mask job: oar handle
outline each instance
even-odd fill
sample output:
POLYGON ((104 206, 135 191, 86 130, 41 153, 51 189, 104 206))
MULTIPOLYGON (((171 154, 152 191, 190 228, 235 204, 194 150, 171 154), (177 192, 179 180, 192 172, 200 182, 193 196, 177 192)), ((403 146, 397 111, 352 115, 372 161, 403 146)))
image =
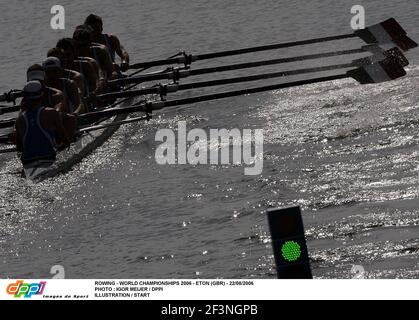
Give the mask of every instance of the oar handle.
POLYGON ((178 58, 166 59, 158 60, 147 62, 138 63, 130 65, 130 69, 151 68, 151 67, 167 65, 176 64, 183 64, 186 66, 190 66, 192 62, 196 61, 197 57, 192 55, 188 55, 184 54, 184 55, 178 58))
POLYGON ((334 36, 325 37, 306 40, 291 42, 252 47, 240 49, 223 51, 211 53, 201 54, 196 56, 196 60, 203 60, 223 57, 251 53, 265 51, 273 50, 292 47, 332 41, 334 41, 357 37, 354 33, 349 34, 334 36))
POLYGON ((23 91, 21 90, 12 90, 10 91, 5 93, 1 95, 0 96, 0 102, 13 102, 18 98, 24 97, 23 96, 23 91))

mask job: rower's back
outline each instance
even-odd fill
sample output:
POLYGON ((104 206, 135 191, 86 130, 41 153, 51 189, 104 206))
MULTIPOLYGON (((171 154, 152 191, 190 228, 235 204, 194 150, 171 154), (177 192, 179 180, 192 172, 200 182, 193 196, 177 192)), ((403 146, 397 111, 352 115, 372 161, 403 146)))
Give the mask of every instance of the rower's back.
POLYGON ((42 103, 42 98, 44 89, 42 85, 39 81, 30 81, 25 85, 24 92, 24 100, 25 110, 19 116, 16 121, 17 147, 22 152, 21 157, 22 164, 26 164, 41 160, 55 160, 56 154, 56 147, 55 137, 57 133, 62 133, 62 129, 60 125, 59 113, 53 109, 44 107, 42 103))
POLYGON ((122 71, 123 72, 128 70, 129 66, 129 55, 119 40, 117 36, 110 34, 103 33, 103 21, 101 17, 94 14, 90 14, 85 20, 85 25, 90 26, 91 32, 92 42, 96 42, 101 44, 105 46, 107 50, 110 55, 111 60, 114 66, 115 70, 118 74, 122 71), (121 65, 116 64, 116 53, 121 59, 121 65))
POLYGON ((114 70, 111 58, 105 46, 97 43, 92 43, 91 38, 91 34, 87 26, 78 26, 73 35, 73 39, 75 40, 77 55, 82 56, 90 57, 96 60, 102 72, 106 79, 111 79, 117 76, 114 70))
POLYGON ((56 150, 54 118, 58 117, 58 113, 53 109, 41 107, 35 108, 26 109, 22 114, 19 125, 22 126, 21 132, 23 133, 22 142, 22 151, 21 160, 24 165, 38 160, 55 160, 56 154, 56 150))

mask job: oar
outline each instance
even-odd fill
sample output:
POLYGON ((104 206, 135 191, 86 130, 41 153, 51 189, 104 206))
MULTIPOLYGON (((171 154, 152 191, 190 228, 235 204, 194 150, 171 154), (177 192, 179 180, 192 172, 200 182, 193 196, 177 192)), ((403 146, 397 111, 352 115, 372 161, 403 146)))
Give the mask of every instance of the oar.
POLYGON ((11 91, 0 95, 0 102, 6 101, 9 102, 13 102, 18 98, 24 97, 23 96, 23 91, 21 90, 11 90, 11 91))
POLYGON ((4 120, 0 121, 0 129, 13 127, 15 123, 16 119, 12 118, 11 118, 4 120))
POLYGON ((404 51, 417 47, 417 43, 408 37, 406 32, 394 18, 390 18, 390 19, 362 30, 358 30, 353 33, 335 36, 325 37, 299 41, 260 46, 202 54, 196 55, 187 55, 185 54, 181 57, 173 59, 156 60, 148 62, 138 63, 131 65, 129 69, 135 69, 147 67, 176 64, 183 64, 190 65, 191 63, 196 61, 244 54, 249 53, 272 50, 292 47, 313 44, 359 37, 367 43, 372 44, 380 44, 393 42, 404 51))
POLYGON ((14 106, 4 106, 0 107, 0 115, 2 115, 8 113, 16 112, 20 110, 20 106, 18 105, 14 106))
POLYGON ((362 84, 377 83, 393 80, 406 75, 406 73, 402 66, 395 60, 389 57, 382 61, 350 70, 345 73, 337 75, 316 78, 272 85, 244 89, 240 90, 223 92, 175 100, 167 101, 148 102, 134 105, 129 107, 93 112, 79 117, 88 119, 121 114, 133 113, 141 111, 149 113, 153 110, 158 110, 163 108, 219 99, 237 96, 241 95, 281 89, 341 79, 348 78, 353 78, 362 84))
POLYGON ((345 69, 361 65, 363 64, 357 61, 356 61, 351 63, 304 69, 288 71, 285 71, 270 73, 259 74, 248 76, 237 77, 213 80, 183 84, 163 84, 147 88, 122 92, 110 93, 101 95, 100 98, 111 98, 131 97, 150 94, 158 94, 165 97, 168 93, 199 88, 247 82, 280 77, 309 73, 318 72, 333 71, 331 70, 345 69))
MULTIPOLYGON (((134 68, 137 69, 141 69, 139 70, 138 70, 127 76, 129 77, 133 77, 135 75, 145 71, 150 68, 154 66, 143 66, 145 67, 134 68)), ((182 52, 179 52, 175 54, 166 59, 167 60, 173 59, 174 58, 182 54, 182 52)))
POLYGON ((15 148, 8 148, 6 149, 0 150, 0 154, 13 153, 17 151, 17 149, 15 148))
MULTIPOLYGON (((267 60, 236 64, 205 68, 192 70, 193 69, 185 70, 173 69, 170 71, 164 73, 154 74, 146 74, 141 76, 130 78, 121 79, 116 81, 126 84, 138 81, 143 82, 167 79, 177 82, 179 79, 191 76, 202 75, 212 73, 244 69, 277 64, 282 62, 285 59, 273 59, 271 60, 267 60)), ((365 59, 361 59, 348 64, 335 65, 331 66, 298 70, 280 72, 278 73, 272 74, 272 77, 286 76, 306 73, 326 71, 336 69, 358 66, 365 63, 365 59)), ((371 61, 381 60, 387 57, 393 57, 399 61, 402 66, 407 66, 409 62, 398 48, 394 48, 375 55, 374 58, 366 58, 367 60, 372 59, 371 61)), ((114 97, 121 97, 121 95, 109 93, 101 96, 105 98, 114 97)), ((154 91, 152 92, 146 92, 143 94, 155 93, 154 91)), ((286 58, 290 60, 294 58, 286 58)))
POLYGON ((122 125, 140 121, 145 120, 150 120, 152 116, 146 116, 136 117, 123 120, 119 121, 114 121, 108 124, 91 126, 90 127, 80 128, 77 133, 85 133, 98 130, 103 129, 110 127, 118 127, 122 125))

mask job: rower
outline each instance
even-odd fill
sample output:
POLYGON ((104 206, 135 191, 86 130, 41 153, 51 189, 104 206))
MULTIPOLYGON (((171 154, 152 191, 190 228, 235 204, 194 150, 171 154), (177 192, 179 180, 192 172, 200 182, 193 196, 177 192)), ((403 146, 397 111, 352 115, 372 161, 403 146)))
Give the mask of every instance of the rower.
POLYGON ((96 42, 105 45, 107 49, 111 56, 112 62, 115 64, 116 53, 121 59, 120 70, 124 72, 128 70, 129 66, 129 55, 125 48, 120 42, 118 37, 114 35, 110 34, 103 33, 103 23, 102 18, 94 14, 90 14, 85 20, 85 24, 91 26, 93 30, 92 35, 92 42, 96 42))
MULTIPOLYGON (((35 80, 40 82, 43 86, 44 93, 42 99, 42 103, 45 107, 52 108, 58 110, 66 110, 66 99, 64 99, 64 93, 60 90, 56 88, 50 87, 46 85, 46 75, 42 66, 35 64, 30 67, 27 72, 27 81, 35 80)), ((77 118, 73 115, 68 115, 64 113, 61 113, 61 120, 64 127, 67 133, 67 137, 72 137, 76 129, 77 125, 77 118)), ((21 104, 22 106, 22 110, 25 110, 25 100, 23 100, 21 104)))
POLYGON ((61 108, 61 104, 63 103, 64 98, 63 94, 60 90, 46 86, 45 83, 46 76, 44 70, 41 65, 35 64, 28 68, 27 73, 27 81, 40 81, 43 86, 44 91, 42 104, 47 107, 52 108, 61 108))
POLYGON ((25 86, 23 90, 26 109, 18 117, 15 124, 17 143, 17 150, 21 152, 21 160, 24 165, 43 160, 54 161, 56 157, 56 152, 57 148, 66 148, 70 143, 60 119, 59 113, 54 109, 45 107, 43 103, 44 87, 40 81, 29 81, 25 86), (55 139, 56 135, 60 137, 61 145, 57 145, 55 139))
POLYGON ((99 47, 107 51, 110 56, 110 54, 108 51, 106 46, 100 43, 96 42, 93 41, 93 28, 90 26, 86 24, 82 24, 75 27, 75 31, 79 30, 80 29, 88 31, 90 35, 91 41, 91 45, 97 47, 99 47))
POLYGON ((67 61, 63 50, 55 47, 55 48, 50 49, 47 54, 47 57, 55 57, 59 59, 64 69, 64 78, 74 81, 78 88, 79 92, 83 98, 86 92, 84 76, 79 72, 74 70, 69 69, 67 65, 67 61))
POLYGON ((98 79, 99 81, 99 66, 97 62, 93 58, 87 57, 77 57, 76 54, 75 43, 74 39, 70 38, 64 38, 57 41, 56 47, 63 50, 66 62, 66 67, 72 70, 76 70, 84 75, 88 89, 92 91, 96 90, 98 79))
POLYGON ((78 88, 74 81, 65 78, 65 72, 63 68, 59 59, 55 57, 49 57, 44 61, 42 66, 44 69, 46 76, 46 85, 57 89, 62 91, 64 95, 64 100, 65 102, 59 110, 59 111, 64 112, 70 114, 79 115, 85 112, 85 108, 79 93, 78 88))
POLYGON ((57 42, 57 47, 63 50, 65 57, 66 62, 66 66, 68 69, 75 70, 83 74, 85 79, 86 99, 86 103, 95 105, 97 104, 96 97, 97 95, 105 92, 106 82, 104 78, 100 78, 99 67, 98 63, 93 58, 87 57, 76 57, 76 52, 75 48, 74 39, 70 38, 63 38, 57 42))
POLYGON ((114 70, 113 64, 109 54, 105 48, 101 46, 93 45, 91 38, 91 32, 89 31, 90 27, 87 26, 83 28, 79 27, 75 31, 73 35, 73 39, 75 40, 76 48, 76 52, 78 57, 90 57, 95 59, 99 65, 105 79, 108 80, 112 79, 117 78, 117 74, 114 70))

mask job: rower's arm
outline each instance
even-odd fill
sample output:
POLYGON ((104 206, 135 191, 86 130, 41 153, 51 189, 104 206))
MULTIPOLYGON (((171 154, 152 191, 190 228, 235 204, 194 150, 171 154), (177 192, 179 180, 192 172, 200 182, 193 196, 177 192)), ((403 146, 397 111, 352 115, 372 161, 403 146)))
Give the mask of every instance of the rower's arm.
POLYGON ((96 77, 95 76, 96 83, 96 87, 95 85, 96 90, 96 94, 99 94, 104 92, 106 87, 106 79, 102 77, 99 70, 100 70, 99 66, 96 60, 92 59, 88 59, 90 60, 88 61, 93 69, 94 69, 96 77))
POLYGON ((107 49, 98 48, 99 58, 101 62, 101 65, 106 74, 107 79, 113 79, 117 76, 116 75, 114 72, 112 61, 109 54, 106 50, 107 49))
POLYGON ((84 66, 86 70, 86 71, 85 75, 88 86, 93 92, 91 93, 95 93, 98 87, 98 77, 92 64, 86 61, 85 65, 84 66))
POLYGON ((85 61, 85 63, 84 67, 86 71, 87 79, 89 86, 92 90, 91 94, 97 95, 103 93, 105 89, 106 85, 106 83, 105 79, 100 77, 99 73, 98 69, 99 70, 97 62, 95 60, 91 61, 85 61))
POLYGON ((69 146, 70 145, 70 141, 68 137, 65 129, 63 125, 62 120, 59 113, 55 110, 51 109, 45 109, 47 110, 49 119, 51 119, 53 127, 53 129, 57 134, 60 138, 60 141, 62 141, 62 147, 64 148, 69 146))
POLYGON ((97 61, 94 59, 90 57, 83 57, 83 60, 88 62, 94 69, 95 74, 98 79, 100 76, 100 68, 97 61))
POLYGON ((127 71, 129 68, 129 64, 130 60, 128 52, 126 50, 121 44, 119 40, 116 36, 110 34, 109 38, 110 44, 112 48, 118 55, 121 59, 121 65, 120 67, 123 72, 127 71))
POLYGON ((93 92, 91 93, 95 94, 99 94, 103 92, 104 92, 104 88, 106 87, 106 80, 102 78, 101 78, 99 65, 95 59, 88 57, 80 57, 80 60, 75 62, 78 63, 82 63, 82 66, 83 72, 87 80, 89 87, 93 92))
POLYGON ((109 38, 111 40, 109 40, 113 50, 116 52, 121 59, 122 61, 122 63, 128 63, 129 65, 130 58, 129 60, 129 55, 125 48, 123 47, 118 38, 114 35, 110 35, 109 38))
POLYGON ((57 88, 47 87, 46 100, 45 102, 47 106, 61 112, 66 112, 67 108, 66 101, 66 99, 64 99, 64 94, 61 90, 55 89, 57 88))
POLYGON ((73 81, 69 81, 68 90, 68 95, 75 108, 74 112, 73 113, 77 115, 84 113, 84 106, 82 102, 78 88, 75 82, 73 81))
POLYGON ((81 95, 83 95, 85 91, 85 88, 84 77, 81 73, 77 72, 76 73, 72 80, 75 82, 81 95))
POLYGON ((64 96, 63 92, 57 89, 49 87, 50 93, 49 92, 48 102, 51 107, 55 108, 59 108, 61 107, 56 107, 64 101, 64 96))

